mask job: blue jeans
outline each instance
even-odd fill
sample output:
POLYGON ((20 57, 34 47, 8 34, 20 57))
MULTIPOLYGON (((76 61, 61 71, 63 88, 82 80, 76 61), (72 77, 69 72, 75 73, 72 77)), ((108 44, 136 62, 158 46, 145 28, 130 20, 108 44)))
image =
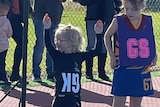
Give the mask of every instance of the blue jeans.
MULTIPOLYGON (((33 74, 34 78, 40 78, 41 73, 40 64, 42 60, 43 53, 45 44, 44 35, 44 27, 41 19, 33 19, 34 25, 35 27, 36 41, 34 48, 33 55, 33 67, 32 65, 33 74)), ((52 77, 54 76, 53 71, 53 62, 48 52, 46 54, 46 64, 47 68, 46 69, 48 77, 52 77)))

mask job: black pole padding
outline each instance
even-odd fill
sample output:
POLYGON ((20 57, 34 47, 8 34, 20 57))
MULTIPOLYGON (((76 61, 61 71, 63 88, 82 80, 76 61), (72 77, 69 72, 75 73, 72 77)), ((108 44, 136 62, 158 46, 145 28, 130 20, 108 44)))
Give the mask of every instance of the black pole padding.
POLYGON ((21 107, 26 107, 26 83, 27 81, 26 82, 27 75, 26 77, 27 71, 26 73, 27 69, 27 45, 28 39, 27 41, 28 33, 28 15, 29 11, 28 13, 29 7, 29 0, 23 0, 23 23, 24 21, 23 30, 22 45, 22 61, 23 59, 22 63, 23 61, 22 68, 22 90, 20 102, 21 102, 21 107))

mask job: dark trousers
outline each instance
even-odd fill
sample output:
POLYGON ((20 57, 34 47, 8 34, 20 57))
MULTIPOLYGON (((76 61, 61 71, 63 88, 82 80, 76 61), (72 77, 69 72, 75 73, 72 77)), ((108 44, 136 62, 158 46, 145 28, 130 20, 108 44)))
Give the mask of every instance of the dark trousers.
POLYGON ((18 14, 17 16, 13 16, 11 20, 10 19, 13 30, 13 34, 12 38, 13 38, 16 44, 14 55, 14 61, 12 69, 12 75, 18 76, 19 74, 19 69, 22 57, 22 38, 23 28, 21 22, 20 17, 18 14))
MULTIPOLYGON (((98 75, 100 76, 104 76, 105 74, 105 65, 106 61, 107 53, 100 53, 102 54, 98 55, 98 75)), ((89 76, 93 76, 92 70, 93 64, 93 58, 89 58, 91 59, 86 60, 86 75, 89 76)))
POLYGON ((4 81, 8 81, 6 75, 5 66, 6 66, 5 62, 7 51, 6 49, 5 51, 1 52, 0 55, 0 80, 4 81))
POLYGON ((105 71, 105 65, 106 61, 107 53, 100 53, 102 54, 98 55, 98 73, 100 74, 97 74, 101 77, 103 77, 105 74, 106 76, 105 71))

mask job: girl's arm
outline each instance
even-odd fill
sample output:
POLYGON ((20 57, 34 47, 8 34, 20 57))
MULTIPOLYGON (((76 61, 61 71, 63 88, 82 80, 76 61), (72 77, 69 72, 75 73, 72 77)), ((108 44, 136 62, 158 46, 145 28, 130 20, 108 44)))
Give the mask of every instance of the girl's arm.
MULTIPOLYGON (((56 49, 54 47, 52 44, 50 39, 51 39, 50 37, 51 37, 51 34, 53 34, 51 33, 52 32, 50 28, 51 27, 51 20, 50 17, 48 16, 48 14, 45 14, 44 18, 43 19, 44 28, 45 28, 45 35, 44 36, 45 36, 45 45, 46 45, 46 47, 51 56, 53 55, 56 49)), ((52 38, 52 39, 54 39, 52 38)))
POLYGON ((111 66, 111 68, 115 68, 117 64, 116 61, 116 60, 112 47, 111 37, 114 36, 115 32, 116 33, 118 29, 118 23, 116 18, 113 18, 113 19, 110 25, 106 31, 104 35, 104 42, 106 49, 107 47, 107 51, 108 51, 111 58, 110 64, 111 66))
POLYGON ((45 43, 46 47, 50 54, 51 53, 55 50, 55 49, 51 42, 51 38, 50 37, 52 33, 50 32, 52 32, 51 29, 45 29, 45 43))
POLYGON ((94 49, 84 53, 83 55, 82 53, 82 60, 85 60, 90 58, 96 56, 101 53, 102 49, 102 42, 103 36, 102 38, 103 26, 103 22, 100 20, 98 20, 94 26, 94 30, 96 34, 97 40, 96 45, 95 43, 95 48, 94 49))
POLYGON ((96 47, 91 50, 84 52, 79 53, 79 56, 77 57, 81 57, 82 62, 83 61, 91 58, 96 56, 100 54, 102 50, 102 40, 103 38, 101 34, 97 34, 97 40, 95 41, 97 41, 95 45, 95 46, 96 47))

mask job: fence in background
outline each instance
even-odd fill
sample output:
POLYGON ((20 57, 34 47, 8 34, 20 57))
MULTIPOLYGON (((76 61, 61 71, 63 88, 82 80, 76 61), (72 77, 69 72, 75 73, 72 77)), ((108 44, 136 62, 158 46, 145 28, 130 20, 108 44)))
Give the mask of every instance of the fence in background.
MULTIPOLYGON (((85 15, 86 7, 82 6, 78 3, 77 3, 69 0, 64 3, 63 2, 64 7, 64 11, 62 16, 62 20, 61 23, 64 24, 70 23, 81 28, 83 32, 83 34, 86 40, 86 34, 85 23, 84 19, 85 15)), ((143 12, 146 14, 152 15, 153 19, 154 31, 156 41, 157 49, 157 53, 160 52, 160 41, 159 43, 160 37, 160 1, 158 0, 147 0, 147 7, 145 11, 143 12)), ((33 49, 35 42, 35 35, 34 26, 32 21, 33 20, 29 18, 29 23, 28 28, 29 26, 28 35, 28 43, 27 60, 27 76, 30 77, 31 77, 32 73, 32 61, 33 49)), ((12 68, 11 69, 13 62, 14 50, 16 45, 12 38, 8 41, 10 41, 10 46, 7 54, 6 65, 6 69, 9 75, 10 75, 12 68)), ((46 50, 45 48, 41 65, 40 65, 42 69, 42 75, 44 75, 46 74, 45 69, 46 68, 45 63, 45 58, 46 50)), ((106 65, 106 69, 107 71, 111 71, 109 64, 109 57, 107 57, 106 65)), ((96 57, 94 63, 95 64, 94 69, 95 72, 97 70, 96 57)), ((157 65, 160 65, 160 59, 158 55, 158 61, 157 65)), ((82 71, 85 71, 85 65, 83 62, 83 66, 82 71)), ((20 69, 20 73, 22 71, 21 67, 20 69)), ((88 42, 86 42, 85 47, 87 43, 88 42)))

